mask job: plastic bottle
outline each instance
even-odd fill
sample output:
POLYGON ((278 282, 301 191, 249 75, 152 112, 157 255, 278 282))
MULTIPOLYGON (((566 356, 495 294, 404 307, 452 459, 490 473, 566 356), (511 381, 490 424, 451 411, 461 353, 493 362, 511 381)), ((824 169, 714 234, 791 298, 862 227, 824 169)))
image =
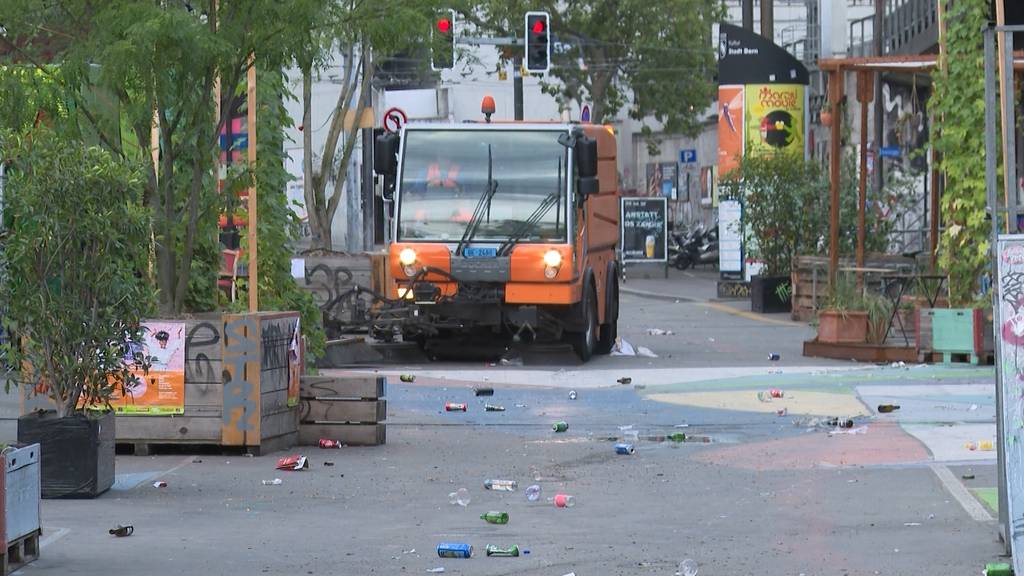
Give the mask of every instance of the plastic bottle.
POLYGON ((687 559, 680 563, 674 576, 697 576, 698 572, 698 565, 693 559, 687 559))
POLYGON ((272 480, 263 480, 262 483, 264 485, 280 485, 284 482, 279 478, 276 478, 272 480))
POLYGON ((515 545, 505 548, 489 544, 485 548, 486 556, 505 557, 518 557, 520 554, 519 546, 515 545))
POLYGON ((484 482, 484 489, 496 491, 515 491, 517 487, 517 482, 513 480, 489 479, 484 482))
POLYGON ((505 412, 505 407, 500 405, 485 404, 485 412, 505 412))
POLYGON ((568 430, 568 424, 564 421, 559 421, 554 423, 552 427, 553 431, 557 433, 564 432, 568 430))
POLYGON ((571 400, 576 400, 578 395, 576 391, 571 389, 567 397, 571 400))
POLYGON ((471 501, 471 498, 466 488, 459 488, 458 490, 449 494, 449 500, 451 505, 459 505, 465 507, 469 505, 471 501))
POLYGON ((536 501, 540 498, 541 494, 541 487, 535 484, 526 488, 525 493, 528 500, 532 502, 536 501))
POLYGON ((462 403, 445 402, 445 411, 451 412, 454 411, 458 411, 467 412, 467 404, 462 403))
POLYGON ((481 515, 480 518, 491 524, 507 524, 509 520, 509 516, 507 512, 494 511, 490 511, 481 515))

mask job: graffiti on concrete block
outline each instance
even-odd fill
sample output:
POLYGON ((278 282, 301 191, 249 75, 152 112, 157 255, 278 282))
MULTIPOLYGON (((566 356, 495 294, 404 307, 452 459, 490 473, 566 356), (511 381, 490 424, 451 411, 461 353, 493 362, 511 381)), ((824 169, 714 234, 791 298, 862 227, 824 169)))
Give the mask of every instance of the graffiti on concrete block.
POLYGON ((741 282, 719 282, 717 286, 717 294, 718 298, 727 299, 748 299, 750 296, 750 290, 748 284, 741 282))
POLYGON ((326 263, 319 263, 305 268, 305 281, 308 288, 314 292, 314 300, 322 311, 325 330, 329 339, 340 338, 343 334, 365 330, 369 324, 370 312, 374 299, 372 292, 368 287, 370 283, 370 273, 368 269, 360 271, 346 266, 326 263))
POLYGON ((191 328, 187 335, 185 343, 186 361, 185 371, 186 381, 191 382, 216 382, 217 375, 209 355, 201 349, 220 346, 220 332, 214 324, 209 322, 200 322, 191 328))

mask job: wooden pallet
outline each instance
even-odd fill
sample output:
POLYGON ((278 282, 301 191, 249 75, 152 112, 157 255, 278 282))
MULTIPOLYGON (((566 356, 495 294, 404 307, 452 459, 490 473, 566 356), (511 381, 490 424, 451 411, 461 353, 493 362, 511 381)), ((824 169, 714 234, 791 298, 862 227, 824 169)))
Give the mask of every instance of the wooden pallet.
POLYGON ((900 362, 913 363, 918 361, 917 349, 913 347, 906 347, 868 344, 864 343, 825 343, 815 340, 804 341, 803 348, 803 356, 810 357, 818 357, 865 362, 880 363, 900 362))
POLYGON ((301 378, 299 416, 299 445, 317 445, 320 439, 334 440, 350 446, 373 446, 386 444, 386 428, 383 422, 386 418, 385 378, 372 376, 349 376, 333 377, 307 376, 301 378))
POLYGON ((991 352, 979 355, 973 353, 939 352, 932 353, 936 357, 936 361, 940 361, 944 364, 963 363, 974 365, 992 365, 994 362, 994 356, 991 352))
POLYGON ((13 572, 38 559, 40 551, 39 540, 41 533, 41 529, 10 542, 7 546, 1 562, 3 570, 2 573, 5 576, 13 572))

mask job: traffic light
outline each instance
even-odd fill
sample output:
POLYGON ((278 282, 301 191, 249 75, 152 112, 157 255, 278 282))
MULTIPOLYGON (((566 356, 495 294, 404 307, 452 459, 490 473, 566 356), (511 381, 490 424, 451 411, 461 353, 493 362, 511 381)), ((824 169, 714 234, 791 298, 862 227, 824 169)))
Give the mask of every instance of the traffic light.
POLYGON ((431 66, 433 70, 438 71, 453 68, 455 59, 454 32, 454 10, 442 10, 438 14, 431 32, 431 66))
POLYGON ((525 69, 531 73, 547 73, 550 68, 550 43, 549 27, 550 15, 546 12, 527 12, 525 18, 525 69))

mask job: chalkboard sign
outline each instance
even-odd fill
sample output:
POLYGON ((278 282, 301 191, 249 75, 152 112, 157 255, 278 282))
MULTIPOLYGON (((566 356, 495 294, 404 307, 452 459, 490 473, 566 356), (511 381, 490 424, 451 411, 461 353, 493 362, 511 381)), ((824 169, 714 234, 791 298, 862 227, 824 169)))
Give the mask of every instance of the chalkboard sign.
POLYGON ((667 198, 637 197, 622 197, 620 205, 621 247, 623 262, 667 262, 667 231, 666 224, 667 198))

